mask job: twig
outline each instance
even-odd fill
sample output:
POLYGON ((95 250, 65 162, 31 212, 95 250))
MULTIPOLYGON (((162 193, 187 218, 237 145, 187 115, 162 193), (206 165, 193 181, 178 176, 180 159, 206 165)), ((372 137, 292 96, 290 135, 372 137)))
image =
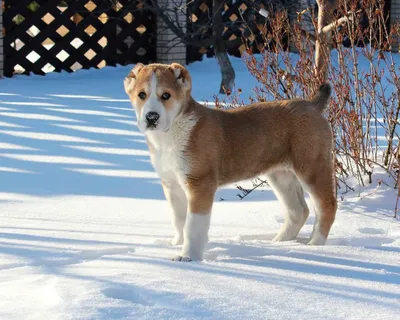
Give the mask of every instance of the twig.
POLYGON ((354 13, 352 12, 348 12, 347 15, 340 18, 322 28, 319 33, 319 36, 323 34, 325 34, 333 30, 338 28, 347 22, 352 22, 353 20, 354 14, 357 14, 362 12, 362 10, 359 10, 354 13))
POLYGON ((245 190, 244 194, 243 196, 238 194, 238 195, 241 201, 242 200, 251 193, 255 190, 261 186, 268 183, 266 181, 259 179, 261 182, 253 187, 252 189, 243 189, 242 187, 238 186, 237 188, 241 191, 243 192, 245 190))

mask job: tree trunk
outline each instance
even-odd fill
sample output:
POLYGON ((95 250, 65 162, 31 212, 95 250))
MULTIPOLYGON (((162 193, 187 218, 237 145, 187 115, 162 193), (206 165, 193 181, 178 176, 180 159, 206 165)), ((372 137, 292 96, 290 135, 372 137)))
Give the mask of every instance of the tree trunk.
POLYGON ((224 0, 213 0, 213 15, 214 19, 213 23, 214 43, 214 50, 215 56, 220 67, 222 79, 219 92, 222 94, 230 94, 233 90, 235 78, 235 74, 234 70, 230 61, 226 50, 226 46, 222 36, 223 30, 222 16, 224 0))
POLYGON ((336 0, 317 0, 318 8, 318 17, 316 37, 315 52, 315 60, 314 73, 319 84, 323 83, 327 80, 328 68, 330 56, 330 31, 326 34, 321 30, 331 22, 334 9, 336 5, 336 0))

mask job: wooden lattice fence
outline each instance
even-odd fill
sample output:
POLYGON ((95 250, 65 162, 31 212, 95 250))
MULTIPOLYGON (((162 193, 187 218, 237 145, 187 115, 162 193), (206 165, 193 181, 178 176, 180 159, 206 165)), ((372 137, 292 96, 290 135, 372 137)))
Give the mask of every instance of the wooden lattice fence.
POLYGON ((53 71, 58 72, 64 70, 70 72, 80 69, 100 68, 106 65, 126 64, 139 62, 148 63, 156 60, 155 40, 156 22, 154 16, 149 12, 143 9, 143 3, 139 1, 121 0, 116 1, 104 0, 5 0, 3 17, 5 65, 4 76, 11 76, 15 73, 26 73, 43 74, 53 71))
MULTIPOLYGON (((223 18, 224 28, 223 37, 227 44, 227 50, 230 55, 240 57, 242 52, 247 49, 251 49, 253 53, 258 53, 262 49, 274 48, 273 40, 266 44, 261 29, 266 28, 270 30, 269 20, 256 12, 261 8, 265 8, 270 12, 275 12, 286 10, 290 21, 297 19, 297 13, 306 8, 314 8, 314 15, 317 11, 316 2, 307 0, 299 0, 295 1, 281 0, 274 1, 268 0, 225 0, 223 6, 223 18)), ((206 54, 209 57, 214 54, 212 45, 209 45, 209 41, 203 41, 212 37, 212 29, 213 13, 212 0, 192 0, 188 2, 188 13, 187 28, 199 44, 187 47, 187 60, 189 63, 194 61, 201 60, 202 56, 206 54), (208 45, 201 45, 205 43, 208 45)), ((316 20, 316 16, 311 16, 309 11, 303 17, 302 27, 313 34, 314 30, 312 19, 316 20)), ((384 14, 387 18, 386 23, 387 30, 390 30, 390 24, 389 11, 391 1, 384 1, 384 14)), ((365 13, 358 22, 363 28, 369 23, 365 13)), ((289 42, 288 35, 282 34, 285 49, 289 48, 289 42)), ((385 34, 376 34, 377 39, 381 39, 380 42, 385 42, 385 34)), ((351 44, 349 39, 344 36, 343 45, 348 47, 351 44)), ((356 46, 363 46, 363 41, 356 42, 356 46)))
MULTIPOLYGON (((184 10, 176 10, 177 17, 193 41, 194 45, 187 46, 174 40, 176 36, 173 30, 163 30, 166 25, 159 16, 155 17, 145 5, 149 0, 0 0, 3 5, 3 50, 0 43, 0 77, 4 67, 4 76, 11 76, 16 73, 35 74, 43 74, 53 71, 63 71, 72 72, 80 69, 97 68, 119 64, 123 65, 140 62, 146 63, 158 61, 167 63, 178 61, 184 64, 186 55, 186 63, 200 60, 204 55, 213 56, 212 35, 213 14, 212 0, 181 0, 187 3, 184 10)), ((280 11, 284 0, 224 0, 222 20, 224 24, 223 37, 226 41, 228 54, 239 57, 243 51, 249 48, 255 53, 264 48, 269 48, 271 44, 266 44, 260 29, 269 28, 268 20, 256 12, 264 6, 269 10, 280 11)), ((165 9, 174 12, 176 5, 174 1, 160 0, 157 3, 165 9)), ((298 11, 296 5, 304 5, 309 0, 299 0, 292 9, 292 14, 298 11)))

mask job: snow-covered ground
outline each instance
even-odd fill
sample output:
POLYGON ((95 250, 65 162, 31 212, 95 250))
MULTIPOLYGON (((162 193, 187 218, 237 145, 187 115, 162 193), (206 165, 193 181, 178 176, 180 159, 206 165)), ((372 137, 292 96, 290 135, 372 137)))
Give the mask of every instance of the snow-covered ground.
MULTIPOLYGON (((313 248, 302 243, 311 231, 314 216, 312 212, 297 241, 276 244, 270 241, 284 221, 273 192, 267 189, 253 193, 241 201, 234 186, 221 189, 216 197, 208 250, 202 262, 180 263, 169 260, 180 250, 168 244, 172 234, 169 208, 164 198, 159 181, 150 164, 144 138, 136 129, 134 114, 123 90, 122 81, 130 67, 121 67, 77 72, 73 74, 53 74, 0 80, 0 319, 225 319, 400 319, 400 221, 392 218, 395 192, 383 184, 377 186, 377 178, 385 179, 384 174, 374 176, 374 184, 362 191, 361 196, 349 194, 340 202, 337 218, 326 246, 313 248)), ((219 84, 219 72, 213 59, 190 65, 196 99, 212 101, 219 84)), ((239 86, 247 96, 256 82, 248 74, 240 60, 233 58, 239 86)))

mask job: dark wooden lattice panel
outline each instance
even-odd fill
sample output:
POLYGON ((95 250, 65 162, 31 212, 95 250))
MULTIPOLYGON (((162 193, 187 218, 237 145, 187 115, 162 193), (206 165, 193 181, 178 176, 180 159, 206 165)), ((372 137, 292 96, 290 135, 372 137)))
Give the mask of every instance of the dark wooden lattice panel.
POLYGON ((6 0, 4 18, 5 35, 4 39, 5 61, 5 76, 12 76, 14 72, 42 74, 53 71, 59 72, 63 70, 71 72, 84 68, 100 68, 106 65, 125 64, 135 62, 142 62, 146 63, 155 60, 155 51, 152 47, 155 27, 154 21, 147 11, 142 10, 138 1, 127 1, 121 0, 113 6, 109 0, 65 0, 61 1, 29 0, 6 0), (125 18, 129 13, 130 19, 125 18))
MULTIPOLYGON (((242 51, 249 47, 255 52, 258 52, 258 44, 263 41, 260 30, 257 25, 263 25, 265 22, 265 18, 255 12, 263 5, 263 1, 235 1, 229 0, 224 2, 223 19, 224 27, 223 38, 227 41, 228 47, 228 53, 235 56, 240 56, 242 51)), ((213 17, 212 6, 212 0, 195 0, 188 2, 188 30, 195 35, 196 39, 200 41, 212 37, 211 21, 213 17)), ((187 58, 188 62, 200 60, 203 55, 212 56, 213 52, 212 46, 189 46, 187 52, 187 58)))
POLYGON ((242 44, 228 49, 228 53, 235 56, 240 56, 242 52, 246 49, 246 46, 255 48, 256 40, 256 35, 258 35, 259 31, 255 22, 255 7, 250 5, 252 4, 247 1, 230 1, 225 4, 224 9, 223 21, 225 25, 223 36, 225 40, 232 41, 239 39, 243 40, 242 44))
POLYGON ((143 5, 140 1, 120 0, 120 9, 117 14, 116 24, 117 32, 116 37, 112 39, 111 43, 116 49, 113 59, 118 63, 124 65, 131 63, 138 62, 148 63, 156 61, 156 20, 155 16, 144 10, 140 10, 143 5))

